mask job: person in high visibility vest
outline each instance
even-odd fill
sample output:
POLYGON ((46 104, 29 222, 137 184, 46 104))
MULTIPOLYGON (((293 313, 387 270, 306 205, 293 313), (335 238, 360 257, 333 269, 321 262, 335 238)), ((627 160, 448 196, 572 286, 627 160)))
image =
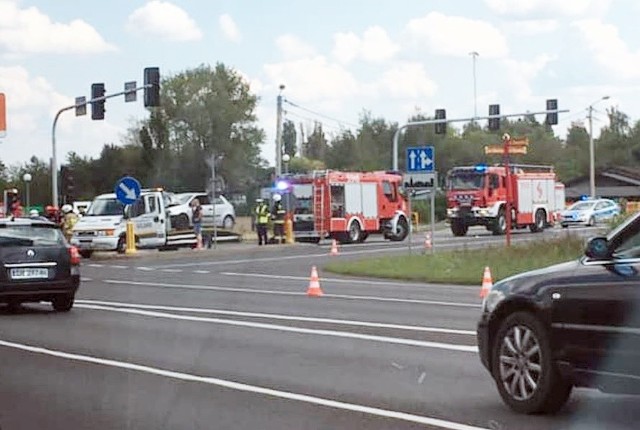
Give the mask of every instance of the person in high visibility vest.
POLYGON ((256 200, 257 205, 255 211, 256 226, 258 237, 258 242, 259 246, 267 245, 268 241, 267 234, 267 230, 269 219, 269 206, 260 198, 256 200))
POLYGON ((64 235, 68 242, 70 241, 73 234, 72 230, 79 218, 73 211, 72 206, 68 204, 64 204, 61 209, 64 215, 63 216, 62 223, 61 227, 64 235))
POLYGON ((286 212, 282 203, 280 194, 275 194, 273 197, 274 204, 271 213, 273 221, 274 237, 275 243, 279 243, 284 244, 284 230, 285 216, 286 212))

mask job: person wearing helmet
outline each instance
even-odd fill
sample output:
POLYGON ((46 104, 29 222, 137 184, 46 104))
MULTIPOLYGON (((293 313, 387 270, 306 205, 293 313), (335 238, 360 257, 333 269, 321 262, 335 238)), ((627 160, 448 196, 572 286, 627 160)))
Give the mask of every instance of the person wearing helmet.
POLYGON ((256 199, 255 218, 258 237, 258 242, 259 246, 266 245, 268 242, 267 233, 269 218, 269 206, 260 198, 256 199))
POLYGON ((284 228, 285 216, 286 212, 283 205, 281 201, 282 198, 280 194, 273 194, 273 201, 274 203, 272 209, 271 214, 273 221, 274 242, 282 244, 284 243, 284 228))
POLYGON ((61 209, 63 214, 62 225, 62 230, 65 237, 70 242, 72 235, 72 230, 74 226, 78 220, 78 215, 74 213, 71 205, 65 203, 61 209))

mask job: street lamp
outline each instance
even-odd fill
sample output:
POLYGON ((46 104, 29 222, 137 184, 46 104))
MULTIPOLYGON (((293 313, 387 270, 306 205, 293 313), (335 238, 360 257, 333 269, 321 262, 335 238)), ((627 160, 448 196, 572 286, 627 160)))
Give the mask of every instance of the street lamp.
POLYGON ((602 97, 591 103, 588 107, 589 133, 590 169, 590 198, 596 198, 595 173, 595 152, 593 136, 593 115, 594 105, 601 101, 607 100, 611 97, 607 95, 602 97))
POLYGON ((27 209, 30 208, 30 183, 32 179, 32 175, 29 173, 25 173, 23 176, 23 181, 25 182, 26 194, 26 205, 27 209))
POLYGON ((285 169, 284 173, 287 174, 288 174, 288 164, 291 158, 289 155, 285 153, 282 157, 282 160, 284 164, 284 169, 285 169))
POLYGON ((473 80, 474 102, 474 121, 476 117, 477 119, 477 101, 476 80, 476 61, 477 57, 481 54, 475 51, 473 51, 468 54, 472 56, 473 68, 473 80))

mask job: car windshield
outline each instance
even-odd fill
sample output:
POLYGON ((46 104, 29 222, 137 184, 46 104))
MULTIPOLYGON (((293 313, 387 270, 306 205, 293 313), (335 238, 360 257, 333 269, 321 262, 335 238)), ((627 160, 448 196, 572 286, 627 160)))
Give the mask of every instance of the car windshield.
POLYGON ((569 207, 569 210, 578 211, 582 211, 589 210, 593 208, 595 204, 595 202, 579 202, 575 203, 569 207))
POLYGON ((192 194, 179 194, 175 196, 175 201, 178 203, 176 204, 182 205, 187 204, 189 201, 193 196, 192 194))
POLYGON ((485 176, 482 174, 470 172, 457 172, 449 176, 449 189, 454 190, 459 190, 480 189, 484 187, 484 182, 485 176))
POLYGON ((123 215, 124 205, 115 198, 98 198, 93 201, 86 214, 86 216, 108 216, 123 215))
POLYGON ((0 226, 0 247, 21 246, 30 246, 64 245, 64 238, 60 230, 52 226, 22 225, 10 225, 4 224, 0 226))

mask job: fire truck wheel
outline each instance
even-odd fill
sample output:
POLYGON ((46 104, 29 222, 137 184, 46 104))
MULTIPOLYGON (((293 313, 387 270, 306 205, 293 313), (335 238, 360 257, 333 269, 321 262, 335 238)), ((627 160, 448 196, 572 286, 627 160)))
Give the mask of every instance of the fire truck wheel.
POLYGON ((546 222, 546 215, 544 210, 540 209, 538 209, 535 214, 534 222, 535 223, 530 225, 530 231, 535 233, 536 232, 541 232, 544 230, 546 222))
POLYGON ((360 225, 359 222, 354 220, 350 225, 347 238, 349 243, 355 243, 360 241, 361 239, 362 234, 362 230, 360 225))
POLYGON ((451 230, 454 236, 459 236, 457 237, 465 236, 468 230, 468 227, 464 222, 460 221, 453 221, 451 224, 451 230))
POLYGON ((499 212, 497 217, 494 223, 493 230, 493 234, 496 235, 501 235, 505 233, 506 231, 506 220, 504 208, 502 208, 499 212))
POLYGON ((398 221, 395 234, 390 235, 389 238, 392 241, 403 241, 407 236, 409 232, 409 227, 406 218, 401 217, 398 221))
POLYGON ((370 233, 364 232, 363 232, 359 241, 361 243, 363 242, 368 238, 369 234, 370 233))

